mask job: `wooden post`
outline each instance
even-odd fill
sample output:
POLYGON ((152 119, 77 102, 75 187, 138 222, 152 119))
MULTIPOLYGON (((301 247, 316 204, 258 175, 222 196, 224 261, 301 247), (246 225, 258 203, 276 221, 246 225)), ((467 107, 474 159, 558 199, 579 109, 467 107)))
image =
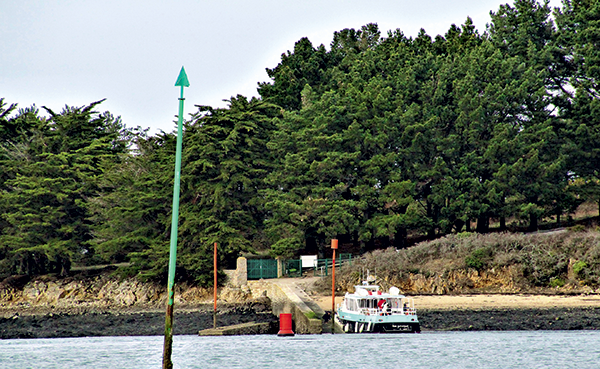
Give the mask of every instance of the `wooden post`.
POLYGON ((334 334, 335 324, 334 320, 335 318, 335 262, 336 250, 338 247, 338 240, 336 239, 332 239, 331 242, 331 248, 333 249, 332 268, 332 308, 331 312, 332 328, 332 334, 334 334))

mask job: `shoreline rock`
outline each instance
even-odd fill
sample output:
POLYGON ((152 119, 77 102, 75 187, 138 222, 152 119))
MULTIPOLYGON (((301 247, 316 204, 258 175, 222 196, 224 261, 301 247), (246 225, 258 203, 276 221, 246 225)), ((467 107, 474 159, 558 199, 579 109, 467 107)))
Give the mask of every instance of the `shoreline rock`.
MULTIPOLYGON (((522 330, 600 330, 600 307, 578 307, 576 308, 551 308, 457 309, 420 309, 419 317, 423 332, 440 331, 499 331, 522 330)), ((0 318, 0 339, 53 338, 108 336, 131 336, 164 335, 164 312, 154 311, 129 311, 123 312, 91 311, 82 313, 52 313, 22 316, 17 313, 11 317, 0 318)), ((271 334, 277 334, 278 319, 268 310, 257 309, 249 304, 233 304, 228 306, 219 306, 217 318, 218 327, 251 322, 269 323, 272 328, 271 334)), ((195 335, 201 330, 213 327, 212 305, 190 310, 176 310, 174 316, 174 335, 195 335)))
MULTIPOLYGON (((134 280, 120 280, 104 274, 92 277, 60 279, 46 277, 32 280, 17 277, 0 282, 0 339, 105 336, 164 335, 165 288, 156 284, 144 283, 134 280)), ((537 330, 600 330, 600 306, 534 306, 472 307, 454 306, 418 308, 422 331, 537 330)), ((273 315, 270 298, 266 297, 260 281, 253 288, 222 288, 219 292, 217 326, 222 326, 253 322, 268 322, 272 327, 277 327, 277 317, 273 315)), ((176 289, 174 334, 197 334, 201 329, 212 328, 213 322, 212 291, 180 284, 176 289)))
MULTIPOLYGON (((10 317, 0 318, 0 339, 89 337, 98 336, 135 336, 164 335, 165 312, 155 311, 91 311, 79 313, 57 312, 50 312, 43 314, 20 315, 16 313, 10 317)), ((226 306, 219 306, 217 310, 217 326, 224 326, 251 322, 268 323, 276 327, 277 319, 269 310, 265 310, 259 305, 253 306, 249 304, 234 304, 226 306)), ((193 310, 181 309, 175 309, 173 327, 175 335, 182 335, 197 334, 199 330, 213 327, 213 306, 204 306, 193 310)))
POLYGON ((600 307, 570 307, 568 308, 513 308, 491 309, 454 309, 450 310, 424 309, 419 309, 419 319, 423 331, 499 331, 522 330, 600 330, 600 307))
MULTIPOLYGON (((51 276, 44 276, 31 280, 20 276, 10 277, 0 283, 0 339, 138 335, 164 335, 166 288, 156 283, 143 283, 135 279, 119 279, 104 273, 93 276, 77 276, 61 279, 51 276)), ((174 334, 197 334, 199 330, 213 327, 212 290, 180 284, 175 289, 174 334)), ((219 289, 219 301, 217 309, 217 320, 218 326, 246 323, 251 321, 272 323, 277 321, 272 313, 270 300, 264 296, 258 296, 254 300, 250 289, 234 289, 226 287, 219 289)))

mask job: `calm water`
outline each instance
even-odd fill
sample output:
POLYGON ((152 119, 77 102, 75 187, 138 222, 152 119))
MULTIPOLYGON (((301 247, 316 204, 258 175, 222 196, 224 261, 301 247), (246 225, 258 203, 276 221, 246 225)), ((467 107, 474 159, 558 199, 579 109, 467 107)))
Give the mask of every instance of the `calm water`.
MULTIPOLYGON (((600 368, 600 331, 517 331, 511 332, 433 332, 407 335, 308 335, 283 338, 272 336, 243 336, 221 337, 175 336, 173 348, 173 361, 176 368, 410 368, 600 368)), ((27 368, 161 368, 163 338, 159 336, 145 337, 101 337, 87 338, 0 340, 0 368, 22 369, 27 368)))

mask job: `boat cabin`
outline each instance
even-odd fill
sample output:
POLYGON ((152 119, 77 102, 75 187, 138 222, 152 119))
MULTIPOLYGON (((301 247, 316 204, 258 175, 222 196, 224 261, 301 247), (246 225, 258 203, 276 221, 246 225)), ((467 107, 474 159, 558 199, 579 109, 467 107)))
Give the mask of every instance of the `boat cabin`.
POLYGON ((377 295, 377 294, 381 295, 381 291, 379 290, 379 286, 375 285, 369 285, 364 283, 361 285, 356 285, 355 288, 355 293, 361 296, 373 295, 377 295))
POLYGON ((399 293, 399 289, 395 287, 390 288, 389 293, 383 293, 379 290, 379 286, 373 285, 364 284, 355 286, 355 294, 347 294, 344 303, 343 309, 347 311, 367 315, 390 315, 394 314, 409 315, 415 315, 416 311, 414 307, 414 300, 399 293))

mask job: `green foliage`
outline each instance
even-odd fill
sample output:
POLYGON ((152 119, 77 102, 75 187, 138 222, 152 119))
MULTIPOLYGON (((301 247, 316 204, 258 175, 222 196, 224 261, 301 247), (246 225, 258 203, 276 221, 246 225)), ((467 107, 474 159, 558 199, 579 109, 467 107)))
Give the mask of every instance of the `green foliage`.
POLYGON ((170 224, 172 189, 169 185, 173 176, 175 145, 175 135, 163 133, 149 138, 144 131, 136 133, 135 138, 136 155, 132 155, 118 163, 112 163, 104 167, 104 174, 101 179, 100 185, 104 192, 90 201, 94 224, 94 238, 91 242, 98 257, 105 263, 117 263, 130 260, 134 265, 128 269, 134 275, 141 270, 146 270, 144 275, 149 278, 153 275, 160 279, 161 268, 152 272, 147 271, 149 265, 163 261, 162 257, 147 255, 149 259, 144 259, 144 255, 149 254, 153 250, 168 250, 168 228, 170 224))
POLYGON ((599 100, 598 81, 600 77, 598 63, 600 56, 597 46, 600 15, 600 9, 595 1, 583 0, 563 1, 563 7, 555 10, 555 15, 557 27, 555 39, 558 79, 564 88, 558 90, 557 96, 561 99, 556 104, 562 107, 560 113, 564 121, 562 132, 565 142, 563 149, 568 156, 570 170, 587 184, 576 188, 580 196, 597 202, 600 197, 600 188, 598 180, 598 168, 600 164, 599 147, 599 133, 600 121, 598 117, 599 100))
POLYGON ((493 256, 491 250, 486 248, 481 248, 473 251, 465 258, 465 264, 468 268, 472 268, 478 271, 480 271, 486 267, 493 256))
POLYGON ((550 287, 553 287, 558 288, 563 287, 566 283, 564 279, 557 277, 552 277, 550 280, 550 287))
POLYGON ((574 275, 578 278, 582 278, 586 275, 586 271, 588 267, 587 263, 584 261, 579 260, 574 263, 572 267, 574 275))
POLYGON ((3 246, 3 256, 11 261, 10 266, 2 272, 33 275, 51 272, 64 275, 68 272, 72 263, 90 258, 94 250, 88 245, 93 236, 90 227, 89 200, 97 196, 100 191, 98 185, 104 163, 119 160, 119 156, 127 149, 126 132, 120 120, 107 113, 99 114, 91 110, 101 102, 95 102, 86 107, 76 108, 66 107, 60 115, 47 109, 50 119, 40 118, 36 109, 21 110, 18 115, 3 124, 5 135, 0 143, 3 155, 0 165, 3 172, 8 174, 1 189, 0 206, 5 224, 0 235, 0 242, 3 246))
POLYGON ((264 179, 273 166, 267 143, 274 128, 273 119, 280 115, 280 109, 273 105, 254 98, 249 101, 240 95, 230 100, 229 109, 216 109, 200 106, 198 112, 192 116, 192 121, 187 125, 182 173, 182 189, 180 219, 181 266, 199 282, 209 282, 213 264, 205 261, 212 252, 212 245, 217 241, 220 261, 231 264, 241 251, 249 251, 262 242, 263 234, 263 221, 266 215, 259 193, 265 188, 264 179))
POLYGON ((584 232, 586 231, 586 227, 584 225, 578 224, 579 225, 570 226, 572 227, 567 227, 567 230, 570 232, 584 232))
MULTIPOLYGON (((535 232, 541 220, 552 216, 558 223, 584 201, 600 202, 600 152, 599 53, 596 49, 600 7, 588 0, 565 1, 552 20, 548 1, 516 0, 491 13, 492 22, 483 34, 476 30, 470 18, 433 39, 422 30, 412 39, 397 29, 383 35, 376 24, 335 32, 329 49, 302 38, 267 72, 271 80, 257 86, 262 99, 234 96, 223 109, 200 106, 185 125, 180 211, 178 277, 210 284, 212 243, 219 243, 219 264, 231 266, 240 252, 268 250, 272 256, 294 257, 301 253, 326 255, 331 237, 362 252, 390 246, 401 251, 409 245, 411 237, 457 234, 426 249, 416 247, 414 253, 427 261, 446 252, 459 252, 460 265, 484 271, 490 265, 506 266, 518 260, 530 284, 544 287, 564 277, 569 259, 555 249, 534 250, 522 239, 513 239, 514 244, 481 245, 479 234, 487 233, 496 220, 505 231, 508 217, 535 232)), ((163 133, 150 137, 143 131, 126 129, 117 117, 92 111, 99 103, 41 116, 36 106, 20 110, 0 99, 0 273, 67 273, 72 263, 131 263, 122 273, 153 279, 164 279, 170 228, 175 135, 163 133)), ((578 259, 588 264, 585 273, 586 284, 598 280, 594 250, 578 259)), ((406 263, 398 255, 388 255, 391 262, 406 263)), ((437 273, 424 267, 417 269, 428 275, 437 273)))
POLYGON ((293 54, 288 51, 287 54, 283 54, 281 63, 275 68, 265 70, 274 83, 260 83, 258 91, 264 100, 278 105, 287 110, 298 110, 302 104, 301 91, 308 85, 316 87, 326 83, 327 77, 327 70, 331 62, 330 57, 323 45, 315 49, 310 41, 306 38, 302 38, 295 45, 293 54))

